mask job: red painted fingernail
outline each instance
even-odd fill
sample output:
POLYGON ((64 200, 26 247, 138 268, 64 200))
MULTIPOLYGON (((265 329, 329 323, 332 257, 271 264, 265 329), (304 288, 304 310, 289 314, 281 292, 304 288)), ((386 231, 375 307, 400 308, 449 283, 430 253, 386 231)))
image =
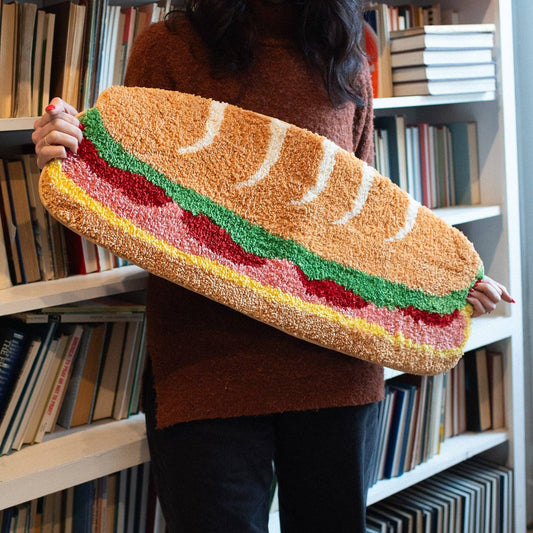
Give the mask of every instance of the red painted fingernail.
POLYGON ((474 288, 471 288, 469 291, 469 293, 473 293, 474 292, 474 288))
POLYGON ((51 104, 49 105, 44 109, 49 112, 51 111, 54 111, 55 109, 55 105, 51 104))
POLYGON ((513 303, 515 303, 517 302, 513 299, 511 299, 512 304, 513 303))

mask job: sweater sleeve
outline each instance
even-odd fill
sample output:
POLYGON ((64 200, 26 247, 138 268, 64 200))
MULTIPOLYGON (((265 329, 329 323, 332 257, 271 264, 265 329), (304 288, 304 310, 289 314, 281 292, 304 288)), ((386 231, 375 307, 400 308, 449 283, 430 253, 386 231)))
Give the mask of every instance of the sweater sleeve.
POLYGON ((373 138, 373 132, 374 128, 373 123, 373 95, 371 79, 368 66, 365 62, 361 75, 361 95, 366 105, 363 107, 357 107, 355 112, 353 128, 354 152, 357 157, 371 165, 373 164, 374 149, 373 138))
POLYGON ((174 90, 173 84, 169 75, 167 63, 165 56, 161 51, 166 49, 160 45, 168 37, 164 23, 159 23, 151 26, 138 36, 133 45, 128 61, 124 84, 127 86, 133 86, 174 90))

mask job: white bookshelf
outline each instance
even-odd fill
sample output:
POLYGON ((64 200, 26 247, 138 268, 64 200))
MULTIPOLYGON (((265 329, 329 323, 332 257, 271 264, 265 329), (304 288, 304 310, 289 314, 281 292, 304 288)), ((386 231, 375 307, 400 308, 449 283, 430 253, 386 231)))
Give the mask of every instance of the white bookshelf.
MULTIPOLYGON (((419 96, 377 99, 374 103, 377 115, 404 113, 414 120, 422 118, 432 122, 458 120, 474 120, 478 122, 482 204, 478 206, 460 206, 435 211, 448 223, 458 225, 471 238, 483 257, 488 274, 504 283, 517 298, 521 293, 519 203, 518 192, 511 0, 443 0, 442 5, 460 10, 460 22, 495 23, 497 27, 496 55, 505 50, 505 58, 499 58, 497 92, 431 97, 419 96)), ((0 458, 0 509, 144 462, 148 459, 143 416, 139 415, 130 419, 87 426, 75 431, 54 434, 44 442, 0 458)), ((505 352, 506 430, 461 435, 445 442, 439 455, 398 478, 382 481, 370 490, 368 503, 374 503, 479 453, 504 450, 502 460, 514 469, 514 533, 525 532, 525 468, 522 312, 519 300, 516 305, 501 305, 496 313, 474 320, 467 350, 494 343, 505 352)), ((15 287, 0 291, 0 316, 55 305, 143 289, 147 273, 134 266, 101 273, 15 287)), ((0 119, 0 152, 12 149, 18 143, 29 142, 35 118, 0 119)), ((271 533, 280 530, 274 513, 271 517, 271 533)), ((386 369, 387 379, 400 373, 386 369)), ((390 0, 398 5, 404 0, 390 0)))
MULTIPOLYGON (((469 2, 458 0, 442 0, 441 6, 459 10, 459 23, 495 23, 496 29, 497 92, 476 95, 426 96, 395 98, 384 98, 375 100, 376 115, 404 114, 408 123, 427 121, 434 124, 464 120, 477 122, 478 126, 481 191, 481 205, 435 210, 449 224, 458 225, 474 243, 484 260, 486 273, 505 284, 517 301, 516 305, 501 304, 494 313, 472 320, 472 333, 465 349, 472 350, 495 343, 497 348, 505 353, 505 373, 506 431, 463 435, 449 440, 443 445, 441 454, 399 478, 380 482, 370 491, 368 503, 374 503, 455 464, 459 464, 470 456, 483 452, 497 461, 514 469, 513 533, 523 533, 526 529, 525 495, 524 382, 522 306, 519 300, 522 294, 521 277, 520 226, 514 75, 512 11, 511 0, 476 0, 469 2)), ((385 376, 389 379, 402 373, 387 369, 385 376)), ((390 4, 400 5, 402 0, 389 0, 390 4)))

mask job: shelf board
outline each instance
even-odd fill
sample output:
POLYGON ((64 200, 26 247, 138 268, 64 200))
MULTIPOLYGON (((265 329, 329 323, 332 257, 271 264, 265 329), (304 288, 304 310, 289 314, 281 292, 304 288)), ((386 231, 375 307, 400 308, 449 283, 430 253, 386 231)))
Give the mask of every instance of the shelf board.
POLYGON ((399 477, 380 481, 370 489, 367 500, 367 505, 371 505, 445 470, 472 457, 507 441, 509 436, 506 431, 497 430, 480 433, 467 433, 446 440, 441 446, 441 453, 399 477))
POLYGON ((513 317, 489 315, 487 314, 472 320, 471 334, 466 344, 465 351, 474 350, 486 345, 502 340, 511 336, 515 332, 516 326, 516 321, 513 317))
POLYGON ((149 453, 145 433, 144 415, 140 414, 121 421, 110 421, 85 427, 81 430, 56 436, 39 444, 24 447, 22 450, 0 458, 0 510, 39 497, 149 461, 149 453))
POLYGON ((0 119, 0 132, 7 132, 20 131, 33 130, 34 122, 40 117, 25 117, 23 118, 10 118, 0 119))
POLYGON ((486 92, 448 95, 428 96, 410 96, 400 97, 378 98, 373 100, 374 110, 389 109, 395 109, 409 107, 434 106, 439 105, 488 101, 495 100, 497 94, 493 91, 486 92))
POLYGON ((92 274, 73 276, 56 280, 19 285, 0 291, 0 316, 18 312, 28 311, 56 305, 60 305, 88 299, 143 289, 146 281, 147 273, 139 267, 133 266, 126 266, 103 272, 92 274))
POLYGON ((501 215, 501 207, 498 205, 476 205, 472 206, 457 206, 433 209, 432 212, 441 218, 451 225, 457 225, 478 220, 482 220, 501 215))

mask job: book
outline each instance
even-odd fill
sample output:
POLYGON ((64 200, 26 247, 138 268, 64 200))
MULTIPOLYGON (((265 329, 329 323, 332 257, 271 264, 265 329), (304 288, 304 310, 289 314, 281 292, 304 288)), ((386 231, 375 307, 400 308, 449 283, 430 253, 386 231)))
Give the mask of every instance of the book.
POLYGON ((399 447, 395 458, 394 467, 394 476, 401 476, 405 470, 407 452, 412 438, 414 414, 414 409, 416 398, 416 386, 412 384, 406 383, 395 382, 393 386, 405 390, 406 395, 405 400, 405 414, 400 434, 399 447))
MULTIPOLYGON (((0 216, 0 290, 11 287, 12 284, 9 266, 9 261, 7 253, 6 243, 4 235, 4 231, 2 219, 2 216, 0 216)), ((1 212, 1 206, 0 208, 0 214, 1 212)))
POLYGON ((68 2, 61 2, 47 7, 47 11, 55 14, 55 22, 56 30, 54 34, 51 85, 51 92, 69 102, 78 102, 79 72, 81 65, 81 54, 84 18, 86 6, 68 2))
POLYGON ((0 195, 2 202, 1 215, 4 241, 8 252, 7 256, 8 266, 11 272, 12 279, 16 284, 20 284, 23 280, 19 254, 17 243, 17 232, 13 217, 8 187, 7 176, 4 163, 0 158, 0 195))
POLYGON ((76 356, 83 333, 83 325, 75 325, 68 336, 68 339, 56 378, 53 384, 49 399, 39 427, 35 436, 35 442, 41 442, 46 432, 52 431, 55 425, 61 404, 70 378, 74 360, 76 356))
POLYGON ((123 321, 112 324, 111 334, 105 357, 101 380, 97 392, 96 402, 92 418, 95 420, 111 417, 113 412, 113 408, 116 392, 121 361, 124 345, 127 324, 123 321))
POLYGON ((101 360, 107 324, 97 324, 92 327, 91 337, 87 349, 87 353, 71 417, 69 427, 74 427, 89 423, 93 400, 95 392, 100 362, 101 360))
POLYGON ((126 531, 126 515, 128 480, 131 468, 127 470, 123 470, 119 472, 119 477, 117 495, 116 506, 115 523, 116 531, 126 531))
POLYGON ((429 449, 429 443, 431 428, 430 418, 434 408, 432 404, 433 398, 434 381, 432 376, 429 376, 425 383, 425 388, 424 393, 426 397, 424 408, 423 421, 423 425, 421 433, 421 438, 418 462, 421 463, 427 461, 431 456, 429 449))
POLYGON ((128 483, 126 501, 126 531, 130 531, 133 529, 135 522, 137 507, 136 497, 138 486, 138 482, 140 471, 140 466, 134 466, 128 470, 128 483))
POLYGON ((407 174, 407 191, 414 199, 422 204, 421 175, 420 146, 419 131, 417 126, 410 125, 406 127, 406 140, 407 162, 408 167, 407 174))
POLYGON ((43 68, 47 26, 46 15, 44 10, 39 9, 36 14, 33 57, 31 84, 31 112, 29 116, 36 116, 41 114, 42 108, 42 102, 40 103, 42 96, 42 84, 43 68))
POLYGON ((480 203, 481 199, 477 130, 477 126, 476 122, 452 122, 454 123, 446 123, 451 132, 451 137, 453 156, 454 190, 456 205, 475 205, 480 203))
POLYGON ((381 423, 383 427, 382 431, 380 431, 379 448, 379 452, 376 457, 376 470, 375 479, 376 481, 383 478, 385 473, 385 467, 387 446, 392 422, 392 415, 391 417, 394 401, 394 394, 387 387, 385 393, 383 412, 381 423))
POLYGON ((123 7, 120 11, 117 31, 118 37, 117 44, 115 50, 115 54, 112 72, 113 73, 111 83, 113 85, 121 85, 123 82, 124 64, 126 53, 127 40, 125 40, 126 20, 126 11, 123 7))
POLYGON ((400 457, 403 440, 402 440, 408 404, 407 392, 405 389, 389 386, 394 396, 394 405, 391 420, 391 427, 387 447, 384 474, 384 478, 391 478, 398 475, 399 455, 400 457))
POLYGON ((465 358, 465 384, 466 396, 468 400, 466 404, 467 424, 467 429, 474 431, 483 431, 491 428, 491 414, 489 392, 489 386, 486 348, 482 348, 468 354, 465 358))
POLYGON ((43 414, 52 383, 53 376, 51 374, 56 373, 54 367, 58 366, 61 356, 57 353, 60 349, 64 350, 65 344, 65 340, 56 337, 52 339, 44 356, 44 358, 30 394, 22 417, 20 421, 19 426, 12 443, 12 449, 19 450, 23 444, 32 442, 43 414))
POLYGON ((80 274, 84 275, 98 270, 95 244, 88 241, 72 231, 66 228, 61 228, 65 243, 66 254, 68 259, 68 270, 69 274, 80 274))
POLYGON ((0 417, 5 409, 5 405, 13 389, 16 376, 20 369, 25 355, 26 341, 27 333, 22 329, 5 325, 0 328, 0 417))
POLYGON ((63 533, 74 533, 73 526, 74 499, 74 487, 68 487, 63 493, 64 508, 63 515, 63 533))
POLYGON ((457 371, 458 379, 457 377, 458 389, 458 412, 457 433, 461 433, 465 432, 467 428, 466 415, 466 403, 465 368, 464 357, 459 362, 457 366, 457 371))
POLYGON ((146 354, 146 342, 145 338, 146 332, 146 319, 142 323, 139 343, 138 354, 134 370, 133 381, 131 388, 131 393, 128 407, 127 416, 131 416, 132 414, 136 414, 139 410, 141 388, 142 386, 142 377, 144 373, 146 354))
POLYGON ((426 453, 428 459, 434 456, 439 452, 440 434, 440 430, 442 414, 442 405, 444 393, 444 378, 443 374, 430 377, 432 382, 431 395, 429 398, 429 410, 428 429, 426 453))
POLYGON ((494 45, 494 38, 495 26, 492 24, 462 24, 460 25, 428 25, 411 28, 399 31, 392 31, 390 34, 392 53, 410 50, 427 49, 449 49, 492 48, 494 45))
POLYGON ((40 387, 40 391, 36 389, 33 395, 35 399, 33 407, 29 407, 31 414, 25 430, 24 431, 23 442, 30 444, 36 441, 36 436, 47 408, 50 396, 54 387, 67 344, 68 338, 67 334, 63 334, 52 342, 47 358, 46 367, 43 365, 42 373, 39 379, 40 387))
POLYGON ((447 65, 464 64, 487 63, 492 63, 492 49, 475 49, 473 50, 422 50, 396 53, 391 55, 391 62, 392 68, 419 66, 420 65, 447 65))
POLYGON ((387 5, 371 3, 364 9, 363 40, 364 46, 368 59, 370 68, 374 98, 391 97, 392 95, 391 60, 390 47, 390 20, 387 5))
POLYGON ((497 483, 497 478, 493 476, 490 472, 482 470, 479 466, 467 461, 461 468, 461 474, 468 477, 468 479, 479 483, 482 487, 482 500, 483 498, 482 507, 480 529, 486 531, 494 531, 498 530, 498 521, 497 514, 498 506, 497 483))
POLYGON ((431 184, 432 184, 430 138, 430 126, 426 123, 417 124, 419 145, 418 151, 420 158, 420 183, 422 202, 426 207, 432 208, 436 207, 433 203, 433 196, 431 184))
POLYGON ((27 283, 40 280, 41 276, 30 208, 28 192, 23 164, 21 160, 9 160, 6 165, 7 188, 10 202, 13 222, 16 229, 16 240, 20 259, 23 280, 27 283))
POLYGON ((504 383, 504 358, 502 352, 488 350, 486 353, 487 358, 489 389, 492 423, 492 429, 496 429, 505 427, 505 406, 504 383))
POLYGON ((114 403, 112 417, 118 420, 127 417, 131 393, 134 371, 136 363, 139 353, 142 324, 137 321, 130 321, 128 324, 117 386, 116 398, 114 403))
MULTIPOLYGON (((109 87, 113 84, 113 70, 115 62, 116 51, 119 47, 118 43, 119 39, 120 6, 107 6, 106 13, 106 30, 104 38, 101 69, 100 78, 100 83, 99 87, 101 91, 109 87)), ((120 39, 123 39, 121 34, 120 39)))
POLYGON ((394 69, 392 73, 392 80, 394 84, 404 82, 422 81, 427 80, 432 81, 462 79, 464 80, 474 78, 492 78, 496 76, 496 70, 495 63, 486 63, 482 64, 446 65, 424 65, 412 67, 407 67, 394 69))
POLYGON ((16 4, 7 4, 2 1, 2 15, 0 27, 0 71, 2 74, 0 77, 0 118, 8 118, 13 115, 14 99, 15 64, 14 60, 17 48, 17 12, 16 4))
POLYGON ((424 439, 424 423, 426 411, 427 397, 427 386, 428 376, 421 376, 419 377, 413 377, 415 383, 417 383, 418 391, 418 401, 416 407, 416 416, 411 456, 409 466, 409 470, 421 463, 421 457, 422 443, 424 439))
POLYGON ((51 244, 54 273, 54 278, 64 278, 69 274, 68 269, 68 259, 66 249, 65 233, 67 230, 47 212, 47 218, 51 244))
POLYGON ((389 169, 388 177, 401 188, 406 191, 408 190, 407 175, 407 162, 406 141, 405 118, 402 114, 386 117, 377 117, 374 122, 376 129, 382 129, 387 131, 388 143, 389 169))
POLYGON ((91 533, 92 527, 92 520, 95 503, 95 494, 96 480, 91 480, 74 487, 73 520, 73 531, 77 533, 91 533))
POLYGON ((395 83, 393 87, 393 95, 397 97, 404 96, 427 95, 437 95, 454 94, 483 92, 496 90, 496 82, 495 78, 477 78, 462 80, 463 79, 445 80, 426 80, 410 82, 395 83))
POLYGON ((47 216, 47 213, 39 197, 39 188, 40 170, 38 167, 35 154, 24 154, 22 157, 28 190, 28 195, 31 215, 35 230, 34 232, 38 255, 39 265, 42 275, 43 280, 50 280, 54 278, 54 269, 50 235, 47 216))
POLYGON ((85 325, 83 333, 80 342, 77 355, 74 361, 69 382, 66 390, 57 420, 59 425, 67 429, 71 428, 71 423, 73 412, 77 397, 85 364, 87 357, 89 345, 94 327, 94 325, 85 325))
POLYGON ((453 156, 452 149, 451 132, 446 125, 437 125, 433 127, 434 143, 435 169, 435 187, 436 197, 434 203, 439 207, 446 207, 455 205, 454 180, 453 167, 453 156))
POLYGON ((19 372, 16 375, 13 384, 3 402, 2 411, 0 415, 0 445, 6 432, 24 388, 31 369, 39 352, 42 340, 39 338, 33 338, 30 342, 19 372))
POLYGON ((32 397, 36 383, 40 375, 51 343, 55 334, 58 324, 57 318, 51 317, 50 322, 44 327, 38 326, 32 330, 32 334, 41 339, 38 349, 21 390, 10 419, 6 421, 5 427, 3 421, 0 427, 0 439, 2 439, 0 450, 1 455, 7 453, 12 449, 14 441, 18 435, 32 397))
POLYGON ((17 47, 15 63, 15 89, 14 112, 14 117, 26 117, 32 115, 32 77, 33 65, 32 60, 34 37, 37 9, 37 5, 30 3, 16 3, 18 28, 17 29, 17 47))
POLYGON ((55 13, 46 13, 45 20, 45 35, 43 45, 43 50, 42 73, 40 79, 40 88, 38 104, 38 114, 42 114, 50 99, 51 74, 53 50, 55 23, 55 13))

